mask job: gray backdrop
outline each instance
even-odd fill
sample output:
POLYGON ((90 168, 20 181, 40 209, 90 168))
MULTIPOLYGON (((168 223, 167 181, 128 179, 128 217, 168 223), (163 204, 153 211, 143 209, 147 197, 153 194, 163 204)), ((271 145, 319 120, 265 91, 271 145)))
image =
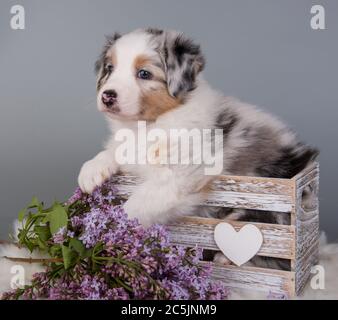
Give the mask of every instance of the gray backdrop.
POLYGON ((338 172, 336 165, 338 129, 338 67, 338 1, 289 0, 272 1, 264 0, 229 0, 225 1, 171 0, 103 0, 99 1, 79 0, 39 0, 0 0, 0 122, 0 239, 7 236, 10 222, 16 217, 18 211, 35 195, 47 202, 57 199, 65 199, 75 189, 78 172, 82 163, 97 154, 107 133, 105 121, 95 107, 95 81, 93 65, 102 45, 104 35, 116 31, 126 32, 140 27, 151 26, 182 30, 200 42, 207 58, 206 77, 213 85, 228 94, 258 105, 279 116, 298 132, 303 139, 321 148, 321 226, 329 235, 331 240, 338 240, 337 184, 338 172), (26 10, 26 31, 15 31, 10 28, 10 7, 14 4, 23 4, 26 10), (313 31, 310 27, 310 9, 313 4, 323 4, 326 10, 326 30, 313 31))

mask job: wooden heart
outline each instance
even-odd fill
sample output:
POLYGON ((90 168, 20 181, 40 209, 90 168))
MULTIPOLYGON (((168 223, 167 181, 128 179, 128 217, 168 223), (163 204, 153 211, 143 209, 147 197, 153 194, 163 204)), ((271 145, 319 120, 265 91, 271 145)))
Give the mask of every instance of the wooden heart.
POLYGON ((247 224, 244 226, 237 232, 232 225, 228 223, 223 222, 218 224, 215 228, 214 233, 214 238, 217 245, 224 255, 230 260, 238 266, 242 265, 251 259, 259 250, 263 242, 263 237, 261 231, 255 226, 251 224, 247 224))

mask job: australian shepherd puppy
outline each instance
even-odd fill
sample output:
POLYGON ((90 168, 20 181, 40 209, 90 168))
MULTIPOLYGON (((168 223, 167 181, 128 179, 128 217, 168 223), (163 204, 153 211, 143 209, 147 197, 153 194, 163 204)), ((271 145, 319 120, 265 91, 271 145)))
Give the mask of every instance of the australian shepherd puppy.
MULTIPOLYGON (((138 218, 141 224, 164 223, 180 214, 194 214, 196 207, 200 203, 209 183, 219 174, 290 178, 307 166, 317 156, 317 151, 299 142, 295 134, 277 119, 253 106, 223 95, 211 88, 201 75, 206 63, 199 46, 179 32, 154 29, 142 29, 123 35, 116 34, 108 38, 101 55, 96 64, 97 80, 97 108, 106 115, 112 134, 103 151, 83 165, 78 178, 79 185, 84 192, 90 193, 112 175, 120 171, 140 176, 143 181, 126 202, 124 207, 130 218, 138 218), (202 130, 209 129, 222 129, 222 143, 216 143, 215 134, 200 149, 200 153, 212 144, 216 158, 222 161, 221 169, 214 174, 205 174, 206 162, 165 164, 151 161, 128 163, 122 163, 115 158, 122 141, 116 137, 122 129, 129 129, 136 137, 140 134, 138 128, 140 120, 147 124, 147 132, 152 129, 161 129, 167 132, 174 129, 202 130)), ((241 220, 286 223, 288 215, 279 213, 264 215, 251 211, 220 210, 212 207, 196 211, 208 216, 225 217, 241 220)), ((138 153, 144 152, 141 145, 130 142, 130 147, 138 153)), ((157 141, 154 145, 161 149, 161 142, 157 141)), ((168 147, 167 154, 174 152, 172 148, 168 147)))
MULTIPOLYGON (((116 34, 108 38, 101 55, 96 64, 97 80, 97 108, 106 115, 112 132, 104 150, 83 165, 78 178, 79 185, 84 192, 90 193, 113 175, 119 171, 140 176, 142 182, 125 203, 124 207, 130 218, 138 218, 141 224, 164 223, 180 215, 197 214, 214 217, 285 224, 289 222, 289 215, 275 212, 268 215, 261 212, 242 210, 234 210, 206 207, 196 209, 201 202, 208 189, 208 184, 220 174, 287 178, 291 178, 309 164, 316 157, 318 152, 298 141, 297 137, 280 121, 253 106, 223 95, 211 88, 202 76, 205 60, 198 45, 178 32, 153 29, 145 29, 132 32, 122 36, 116 34), (139 142, 140 130, 140 122, 144 132, 153 134, 149 148, 147 143, 139 142), (171 138, 189 138, 185 148, 178 148, 180 140, 167 142, 167 136, 163 132, 171 138), (178 154, 180 161, 162 161, 172 156, 178 154), (190 148, 190 138, 200 143, 191 143, 194 148, 190 148), (154 136, 154 130, 161 133, 154 136), (124 152, 130 155, 124 158, 124 152), (205 152, 211 149, 212 153, 205 152)), ((9 289, 10 268, 14 264, 4 259, 0 259, 0 294, 9 289)), ((257 265, 286 269, 285 261, 274 259, 267 261, 262 257, 257 257, 253 263, 257 265)), ((25 250, 18 253, 18 248, 9 245, 0 247, 0 256, 32 256, 25 250)), ((27 281, 31 280, 30 275, 40 270, 26 265, 27 281)), ((213 259, 220 263, 230 263, 222 254, 217 254, 213 259)))

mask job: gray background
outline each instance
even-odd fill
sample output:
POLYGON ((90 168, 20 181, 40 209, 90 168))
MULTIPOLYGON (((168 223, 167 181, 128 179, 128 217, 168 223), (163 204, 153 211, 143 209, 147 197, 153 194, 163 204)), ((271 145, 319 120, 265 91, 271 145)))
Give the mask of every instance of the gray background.
POLYGON ((0 109, 0 239, 7 236, 10 222, 16 217, 18 211, 35 195, 47 202, 55 199, 64 200, 75 189, 78 172, 82 163, 98 152, 107 133, 106 123, 95 107, 95 79, 93 71, 93 63, 99 53, 105 35, 115 31, 127 32, 139 27, 150 26, 182 30, 200 42, 207 58, 206 78, 216 87, 228 94, 261 106, 283 119, 300 134, 301 138, 321 148, 321 227, 328 233, 331 240, 338 240, 337 184, 338 172, 336 165, 338 129, 338 40, 338 1, 282 0, 278 1, 264 0, 183 1, 139 0, 130 1, 48 0, 0 1, 0 109), (26 10, 26 31, 15 31, 10 29, 10 7, 15 4, 23 4, 26 10), (326 10, 326 30, 315 31, 310 28, 310 9, 313 4, 323 4, 326 10))

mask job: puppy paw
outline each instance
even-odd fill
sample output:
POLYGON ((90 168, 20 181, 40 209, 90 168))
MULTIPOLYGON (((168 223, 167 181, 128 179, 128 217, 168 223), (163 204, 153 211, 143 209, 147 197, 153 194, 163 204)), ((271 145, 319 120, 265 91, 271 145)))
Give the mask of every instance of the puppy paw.
POLYGON ((101 153, 93 159, 88 161, 84 163, 80 171, 78 179, 78 183, 82 191, 91 194, 96 187, 100 186, 114 174, 118 171, 117 167, 111 159, 105 155, 101 153))
POLYGON ((233 263, 221 252, 217 252, 214 257, 213 260, 215 263, 225 265, 230 265, 233 263))

